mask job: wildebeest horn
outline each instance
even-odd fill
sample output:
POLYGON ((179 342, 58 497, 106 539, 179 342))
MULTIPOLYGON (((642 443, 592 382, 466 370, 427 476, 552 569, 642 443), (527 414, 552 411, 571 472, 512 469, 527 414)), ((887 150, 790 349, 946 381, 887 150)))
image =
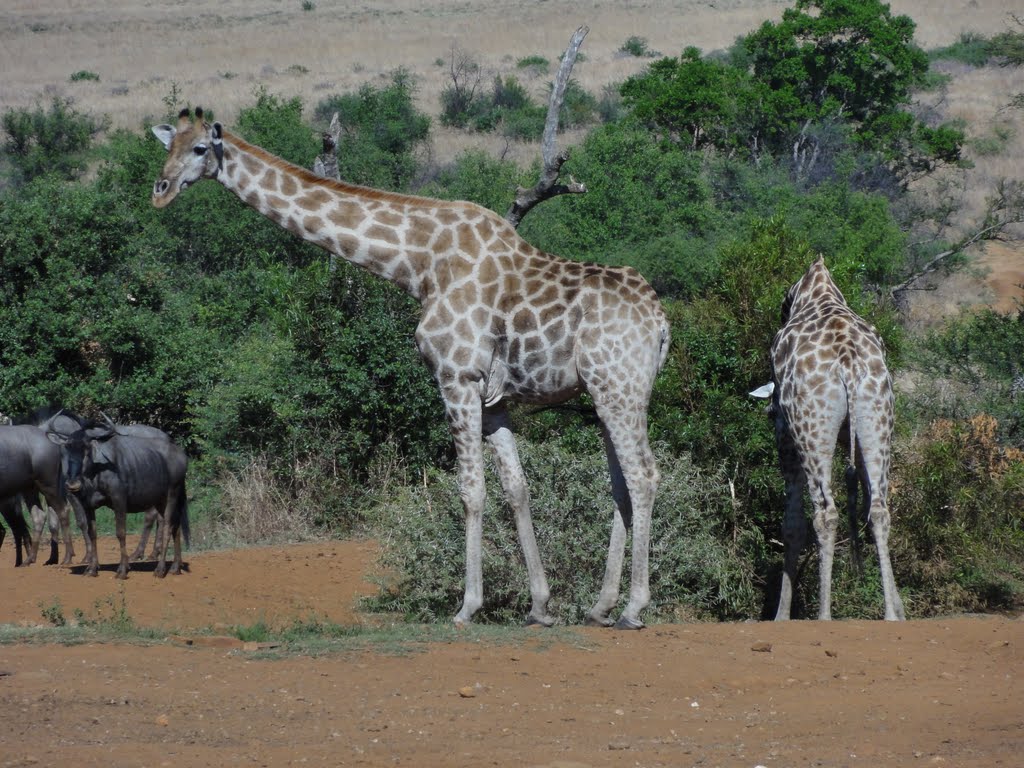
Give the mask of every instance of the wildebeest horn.
POLYGON ((42 426, 43 430, 48 432, 52 431, 54 422, 55 422, 56 418, 62 414, 65 409, 61 408, 46 421, 42 426))

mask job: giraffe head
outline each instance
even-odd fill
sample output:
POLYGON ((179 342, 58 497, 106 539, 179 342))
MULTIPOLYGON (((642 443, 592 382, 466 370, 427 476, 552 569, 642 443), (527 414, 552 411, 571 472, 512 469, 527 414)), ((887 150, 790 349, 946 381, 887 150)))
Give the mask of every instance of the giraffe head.
POLYGON ((187 108, 180 112, 177 127, 166 124, 153 126, 151 130, 167 149, 169 154, 160 176, 155 183, 151 199, 154 207, 161 208, 172 202, 179 193, 203 178, 216 178, 223 167, 222 125, 216 122, 211 125, 204 121, 202 109, 196 108, 194 123, 187 108))

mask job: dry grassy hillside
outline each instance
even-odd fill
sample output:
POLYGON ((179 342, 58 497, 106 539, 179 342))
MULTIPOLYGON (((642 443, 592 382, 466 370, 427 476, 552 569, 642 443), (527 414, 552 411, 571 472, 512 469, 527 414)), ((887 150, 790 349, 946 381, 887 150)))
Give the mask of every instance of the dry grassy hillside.
MULTIPOLYGON (((459 0, 380 0, 359 4, 322 0, 294 0, 183 0, 173 3, 120 0, 100 4, 79 0, 6 0, 0 8, 0 109, 29 106, 57 95, 72 97, 80 110, 109 115, 112 126, 138 129, 166 112, 164 100, 175 86, 185 102, 207 106, 229 125, 259 85, 282 97, 300 96, 309 108, 327 94, 351 91, 366 83, 379 82, 400 66, 416 74, 420 108, 436 115, 439 94, 446 81, 446 61, 454 47, 471 54, 490 74, 512 71, 518 58, 535 54, 556 60, 576 26, 587 24, 591 31, 582 48, 585 58, 573 72, 582 85, 593 93, 642 69, 648 61, 621 54, 620 47, 629 36, 645 37, 652 50, 674 55, 690 44, 707 51, 725 46, 766 19, 776 19, 790 3, 783 0, 589 0, 569 3, 552 0, 492 0, 470 3, 459 0), (70 82, 70 74, 83 70, 98 74, 99 81, 70 82)), ((998 176, 1024 177, 1024 123, 1020 113, 1002 110, 1012 93, 1021 90, 1020 71, 958 68, 952 86, 932 105, 941 115, 965 119, 971 138, 985 138, 1004 128, 1010 136, 998 153, 987 155, 967 147, 976 169, 954 182, 963 189, 963 206, 955 225, 966 228, 983 207, 985 197, 998 176)), ((993 34, 1006 30, 1012 8, 1003 0, 959 0, 941 4, 931 0, 893 0, 891 8, 916 20, 918 43, 927 48, 954 42, 962 32, 993 34)), ((472 144, 496 153, 505 148, 503 139, 476 137, 435 127, 433 153, 442 162, 472 144)), ((952 294, 925 297, 926 314, 947 312, 964 292, 983 296, 986 287, 974 277, 969 285, 958 285, 952 294)), ((1010 307, 1018 275, 991 279, 988 299, 1010 307)), ((1019 251, 992 249, 985 258, 1001 270, 1020 264, 1019 251)), ((528 162, 536 155, 535 147, 512 147, 513 156, 528 162)), ((528 85, 542 94, 548 78, 539 77, 528 85)))

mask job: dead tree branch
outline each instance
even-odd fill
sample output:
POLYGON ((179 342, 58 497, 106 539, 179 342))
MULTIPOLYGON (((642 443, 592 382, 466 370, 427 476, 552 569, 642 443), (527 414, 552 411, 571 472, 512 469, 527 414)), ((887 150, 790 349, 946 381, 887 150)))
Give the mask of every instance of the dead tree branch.
POLYGON ((901 306, 902 294, 913 289, 913 285, 921 278, 937 270, 946 260, 979 242, 1000 239, 1007 227, 1013 224, 1024 223, 1024 182, 1001 180, 997 187, 996 194, 989 199, 985 215, 976 231, 957 242, 953 247, 934 256, 924 266, 902 282, 890 289, 890 295, 897 306, 901 306))
MULTIPOLYGON (((341 130, 338 112, 334 112, 328 130, 322 133, 322 153, 314 160, 313 172, 322 177, 334 180, 340 180, 340 174, 337 153, 341 130)), ((332 252, 329 257, 329 274, 334 275, 337 270, 337 256, 332 252)))
POLYGON ((561 109, 569 79, 580 47, 590 28, 584 25, 578 28, 571 39, 564 55, 553 85, 541 144, 543 165, 538 183, 531 189, 517 188, 515 199, 505 217, 516 228, 528 212, 540 202, 562 194, 581 194, 587 191, 585 185, 570 178, 568 184, 559 183, 561 167, 569 157, 568 149, 556 154, 555 143, 561 109))
POLYGON ((322 134, 322 153, 314 160, 313 172, 320 176, 334 180, 340 180, 337 151, 341 131, 338 112, 335 112, 332 117, 329 129, 322 134))

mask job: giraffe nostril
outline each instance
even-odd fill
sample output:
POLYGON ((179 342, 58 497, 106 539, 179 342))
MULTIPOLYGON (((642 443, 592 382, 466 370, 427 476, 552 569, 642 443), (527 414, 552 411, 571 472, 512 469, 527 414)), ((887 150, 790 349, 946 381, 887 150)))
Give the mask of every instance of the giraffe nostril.
POLYGON ((166 192, 170 186, 168 181, 165 179, 161 179, 155 186, 155 190, 158 194, 162 194, 166 192))

